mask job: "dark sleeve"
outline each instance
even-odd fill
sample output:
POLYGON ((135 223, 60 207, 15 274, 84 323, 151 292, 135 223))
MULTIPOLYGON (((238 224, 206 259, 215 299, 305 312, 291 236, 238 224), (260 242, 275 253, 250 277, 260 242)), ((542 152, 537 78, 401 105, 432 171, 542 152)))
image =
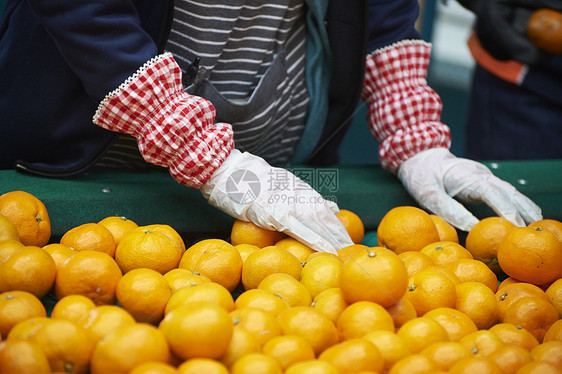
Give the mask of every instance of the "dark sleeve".
POLYGON ((419 39, 420 35, 415 28, 415 24, 419 14, 419 7, 418 0, 369 0, 369 24, 367 54, 377 49, 391 44, 404 39, 419 39))
POLYGON ((155 41, 142 26, 138 11, 132 0, 27 0, 31 8, 54 42, 66 62, 82 82, 89 95, 100 102, 107 93, 119 86, 126 78, 132 74, 145 62, 157 54, 158 50, 155 41))

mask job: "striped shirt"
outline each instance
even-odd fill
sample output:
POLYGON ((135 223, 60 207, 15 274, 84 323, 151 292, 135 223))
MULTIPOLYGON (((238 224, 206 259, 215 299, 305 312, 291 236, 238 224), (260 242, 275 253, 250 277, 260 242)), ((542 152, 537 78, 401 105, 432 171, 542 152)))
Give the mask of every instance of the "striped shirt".
POLYGON ((216 0, 178 0, 176 4, 172 28, 166 49, 171 52, 184 72, 195 58, 199 57, 205 73, 201 82, 189 88, 188 92, 204 97, 213 103, 217 111, 217 121, 232 124, 237 148, 259 155, 274 165, 288 163, 305 124, 308 105, 308 96, 305 79, 305 59, 306 37, 305 9, 303 0, 281 0, 274 2, 259 0, 234 0, 218 5, 216 0))
MULTIPOLYGON (((171 52, 184 74, 196 57, 200 58, 200 81, 187 88, 187 92, 209 99, 216 108, 217 116, 216 121, 229 123, 233 126, 236 148, 261 156, 272 164, 288 164, 305 125, 309 100, 305 77, 306 25, 304 0, 279 0, 273 3, 261 0, 231 0, 226 4, 212 0, 177 0, 175 4, 172 26, 165 50, 171 52)), ((123 134, 98 162, 98 166, 129 167, 137 168, 145 162, 132 144, 135 140, 123 134)))

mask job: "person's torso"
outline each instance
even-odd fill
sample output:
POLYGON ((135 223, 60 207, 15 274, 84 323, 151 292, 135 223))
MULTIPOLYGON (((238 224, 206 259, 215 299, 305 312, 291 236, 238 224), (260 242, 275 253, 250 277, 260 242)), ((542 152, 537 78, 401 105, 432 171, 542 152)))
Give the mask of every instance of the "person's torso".
POLYGON ((270 3, 259 0, 238 0, 229 2, 227 6, 219 4, 214 0, 200 1, 180 0, 175 3, 174 19, 166 47, 170 51, 185 73, 196 57, 200 58, 200 70, 196 82, 187 88, 187 92, 209 99, 216 108, 217 121, 229 123, 233 126, 236 148, 260 155, 272 164, 284 164, 288 162, 305 124, 309 99, 305 81, 306 25, 304 0, 286 0, 270 3))

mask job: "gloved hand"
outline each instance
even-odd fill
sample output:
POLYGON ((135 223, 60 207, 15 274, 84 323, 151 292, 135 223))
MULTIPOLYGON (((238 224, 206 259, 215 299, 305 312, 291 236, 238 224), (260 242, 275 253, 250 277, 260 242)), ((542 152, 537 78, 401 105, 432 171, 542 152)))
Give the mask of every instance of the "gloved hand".
POLYGON ((336 254, 338 250, 353 243, 337 216, 339 209, 335 203, 326 200, 309 185, 285 169, 273 167, 261 158, 246 152, 242 153, 234 148, 228 157, 212 176, 199 190, 211 205, 238 219, 252 222, 262 228, 283 232, 316 250, 336 254))
POLYGON ((541 209, 533 202, 518 191, 510 184, 494 176, 490 170, 481 163, 467 159, 456 157, 444 148, 433 148, 421 152, 402 163, 398 171, 398 176, 407 190, 422 207, 442 217, 456 227, 467 232, 479 221, 461 203, 457 202, 454 198, 466 203, 485 203, 489 206, 499 215, 520 226, 542 219, 541 209))
POLYGON ((475 29, 481 44, 492 56, 499 60, 516 60, 525 64, 531 64, 549 55, 535 46, 526 36, 526 28, 527 22, 533 11, 540 8, 547 8, 562 11, 562 0, 457 0, 460 4, 474 13, 477 17, 475 29))

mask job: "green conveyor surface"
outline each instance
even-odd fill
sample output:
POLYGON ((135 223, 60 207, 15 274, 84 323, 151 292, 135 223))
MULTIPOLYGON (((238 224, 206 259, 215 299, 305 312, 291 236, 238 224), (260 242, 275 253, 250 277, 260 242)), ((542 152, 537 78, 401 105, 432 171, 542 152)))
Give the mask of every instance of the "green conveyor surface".
MULTIPOLYGON (((112 215, 124 216, 141 225, 160 223, 172 226, 187 240, 197 240, 203 237, 219 237, 228 238, 233 218, 208 205, 199 192, 181 185, 174 181, 168 173, 159 171, 141 172, 124 172, 110 171, 90 173, 67 179, 53 179, 28 175, 11 170, 1 170, 0 175, 0 193, 16 190, 23 190, 33 194, 45 203, 51 220, 52 228, 52 241, 58 240, 69 229, 84 223, 95 222, 112 215)), ((311 173, 316 176, 328 174, 332 178, 330 187, 312 184, 325 196, 333 196, 340 207, 357 213, 364 221, 367 231, 375 230, 382 217, 391 208, 402 205, 416 205, 395 176, 375 165, 343 165, 336 168, 323 168, 293 167, 293 171, 311 173)), ((485 163, 499 177, 511 183, 541 206, 544 217, 562 220, 562 160, 543 160, 539 161, 506 161, 485 163)), ((480 218, 495 214, 484 205, 468 206, 480 218)))

